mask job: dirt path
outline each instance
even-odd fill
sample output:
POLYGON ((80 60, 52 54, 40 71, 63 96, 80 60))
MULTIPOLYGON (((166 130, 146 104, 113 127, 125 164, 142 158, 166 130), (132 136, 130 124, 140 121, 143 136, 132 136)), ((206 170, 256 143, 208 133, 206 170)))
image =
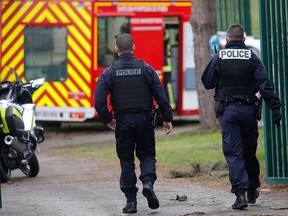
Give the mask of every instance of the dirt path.
MULTIPOLYGON (((35 178, 27 178, 19 171, 13 171, 11 182, 1 185, 2 193, 2 208, 0 211, 0 216, 106 216, 123 215, 121 210, 125 202, 124 195, 119 191, 118 179, 120 171, 118 163, 112 163, 108 164, 98 160, 89 158, 76 158, 54 157, 48 151, 56 146, 67 146, 90 142, 96 140, 103 140, 114 139, 113 132, 101 132, 99 133, 79 133, 77 134, 47 133, 46 139, 40 151, 37 155, 40 163, 40 174, 35 178)), ((250 215, 258 216, 283 215, 288 215, 288 193, 266 190, 261 192, 257 204, 249 206, 247 210, 237 211, 231 209, 231 205, 235 198, 233 194, 230 193, 229 188, 225 190, 201 186, 191 182, 189 179, 168 179, 160 175, 155 185, 155 190, 160 201, 160 208, 156 210, 152 210, 148 208, 146 200, 141 193, 142 188, 139 181, 138 184, 139 189, 138 196, 138 213, 130 215, 182 216, 187 215, 224 215, 235 215, 239 216, 250 215), (187 201, 181 202, 174 200, 177 194, 184 194, 188 197, 187 201)), ((178 130, 178 132, 194 129, 185 127, 178 130)), ((162 131, 157 131, 157 136, 160 136, 162 131)))

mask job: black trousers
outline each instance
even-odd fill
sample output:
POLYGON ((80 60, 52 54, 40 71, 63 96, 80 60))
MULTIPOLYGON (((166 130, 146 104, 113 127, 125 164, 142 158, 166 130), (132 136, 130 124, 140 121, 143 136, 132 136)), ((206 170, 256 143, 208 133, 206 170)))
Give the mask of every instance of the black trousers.
POLYGON ((231 192, 236 194, 244 192, 249 189, 255 189, 260 186, 259 173, 260 175, 259 163, 256 155, 258 135, 258 125, 256 118, 255 107, 251 105, 237 105, 236 104, 225 107, 224 111, 220 119, 222 130, 222 146, 224 155, 228 165, 229 171, 229 177, 232 187, 231 192))
POLYGON ((150 112, 134 112, 130 113, 126 112, 127 113, 118 113, 116 116, 116 131, 115 135, 116 141, 116 148, 118 157, 120 160, 121 170, 120 183, 120 187, 121 191, 125 194, 126 198, 131 200, 135 199, 138 189, 136 185, 137 181, 137 177, 135 171, 135 159, 134 154, 139 159, 140 163, 140 171, 141 173, 139 179, 144 183, 148 181, 154 183, 157 178, 156 173, 155 133, 151 123, 152 123, 152 117, 150 112))

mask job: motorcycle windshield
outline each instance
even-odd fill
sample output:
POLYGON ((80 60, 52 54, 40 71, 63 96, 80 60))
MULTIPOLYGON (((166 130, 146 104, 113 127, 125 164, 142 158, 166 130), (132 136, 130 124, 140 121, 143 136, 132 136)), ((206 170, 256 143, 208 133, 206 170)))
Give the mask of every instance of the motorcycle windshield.
POLYGON ((17 81, 21 82, 21 80, 16 71, 12 68, 8 66, 0 66, 0 83, 1 83, 5 81, 15 82, 17 81))

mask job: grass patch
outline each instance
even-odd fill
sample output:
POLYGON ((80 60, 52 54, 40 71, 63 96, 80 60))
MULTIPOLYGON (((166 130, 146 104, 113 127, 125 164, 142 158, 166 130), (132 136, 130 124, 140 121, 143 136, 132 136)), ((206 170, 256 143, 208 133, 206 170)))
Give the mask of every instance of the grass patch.
MULTIPOLYGON (((203 131, 194 129, 195 130, 178 134, 171 134, 167 136, 156 137, 157 165, 157 170, 165 176, 169 178, 191 178, 201 182, 215 182, 228 182, 228 176, 227 165, 222 152, 221 130, 211 131, 203 131)), ((118 161, 116 152, 115 141, 108 141, 104 142, 95 142, 83 145, 73 147, 56 149, 50 150, 52 154, 75 157, 86 157, 95 158, 106 161, 118 161)), ((260 164, 261 170, 261 178, 264 178, 265 172, 264 141, 263 127, 259 127, 258 151, 257 154, 260 164)))
POLYGON ((202 164, 205 163, 209 163, 213 161, 217 161, 223 158, 222 154, 221 139, 221 131, 202 132, 204 131, 192 131, 179 134, 172 135, 157 138, 156 151, 157 149, 157 158, 158 162, 170 162, 178 164, 179 163, 198 163, 202 164))
POLYGON ((90 143, 82 145, 70 147, 57 148, 50 150, 50 154, 66 156, 67 157, 84 157, 95 158, 106 161, 117 160, 118 160, 117 154, 116 151, 115 142, 113 141, 106 141, 104 142, 100 142, 90 143))

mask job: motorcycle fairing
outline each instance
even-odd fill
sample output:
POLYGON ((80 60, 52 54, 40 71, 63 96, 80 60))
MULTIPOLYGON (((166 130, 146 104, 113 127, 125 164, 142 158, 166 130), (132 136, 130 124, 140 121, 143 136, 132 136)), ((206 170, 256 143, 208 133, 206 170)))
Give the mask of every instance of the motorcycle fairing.
POLYGON ((0 110, 0 114, 3 127, 2 128, 2 133, 5 134, 11 134, 15 136, 18 136, 22 134, 24 130, 24 125, 23 118, 21 113, 16 107, 12 106, 8 106, 7 108, 4 108, 0 110))

